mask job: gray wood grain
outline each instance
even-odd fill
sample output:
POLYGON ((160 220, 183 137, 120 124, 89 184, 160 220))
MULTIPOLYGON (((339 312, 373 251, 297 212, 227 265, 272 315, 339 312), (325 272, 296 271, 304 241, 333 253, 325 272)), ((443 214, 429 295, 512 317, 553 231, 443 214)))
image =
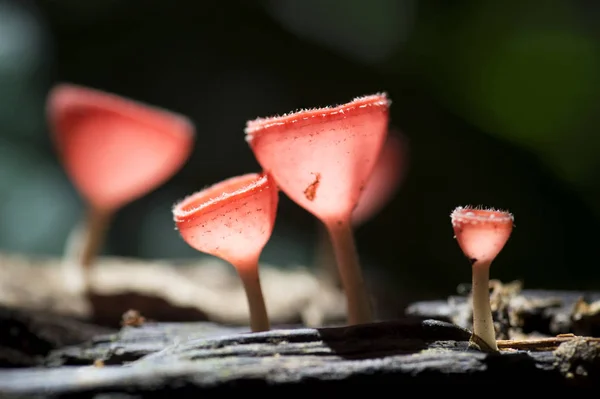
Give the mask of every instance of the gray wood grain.
POLYGON ((346 389, 369 383, 374 389, 391 383, 395 387, 418 384, 431 384, 435 386, 470 384, 486 384, 493 386, 510 383, 524 383, 575 387, 600 385, 600 346, 588 342, 574 340, 554 351, 533 352, 509 351, 498 354, 485 354, 469 347, 470 331, 446 322, 413 318, 404 319, 351 327, 305 328, 291 326, 262 333, 250 333, 240 327, 221 327, 212 323, 148 323, 138 327, 124 327, 121 331, 98 336, 82 344, 56 349, 45 358, 45 367, 13 369, 5 369, 0 372, 0 393, 7 395, 24 395, 64 397, 118 397, 123 394, 132 397, 239 392, 268 387, 274 392, 289 393, 302 389, 322 393, 329 389, 346 389), (103 366, 94 365, 94 360, 103 360, 103 366))

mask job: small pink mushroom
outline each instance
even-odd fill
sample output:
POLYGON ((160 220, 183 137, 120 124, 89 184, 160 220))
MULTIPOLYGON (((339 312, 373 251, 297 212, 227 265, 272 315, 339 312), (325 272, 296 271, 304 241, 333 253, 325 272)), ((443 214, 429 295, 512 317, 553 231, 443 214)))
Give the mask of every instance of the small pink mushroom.
POLYGON ((262 292, 258 270, 259 258, 272 233, 275 221, 278 202, 278 188, 268 174, 251 173, 225 180, 186 198, 173 207, 174 220, 181 236, 187 244, 199 251, 221 258, 235 267, 242 281, 247 297, 249 308, 251 328, 253 332, 270 330, 270 324, 262 292))
POLYGON ((451 220, 456 240, 464 254, 470 261, 472 266, 472 289, 473 335, 479 338, 488 348, 484 348, 491 351, 498 351, 489 294, 489 270, 492 262, 504 247, 511 234, 514 221, 513 215, 508 212, 491 209, 486 209, 467 207, 457 207, 451 214, 451 220))
POLYGON ((116 95, 85 87, 68 84, 58 84, 50 92, 47 99, 47 114, 58 154, 70 179, 85 201, 88 208, 86 224, 83 230, 74 230, 76 241, 81 242, 82 248, 77 248, 79 263, 84 269, 87 281, 90 268, 103 242, 105 232, 114 213, 125 205, 148 193, 162 184, 181 168, 191 154, 195 134, 193 125, 188 119, 180 115, 130 100, 116 95))
POLYGON ((355 245, 351 221, 353 211, 374 167, 388 132, 389 101, 385 93, 358 98, 348 103, 334 107, 306 110, 282 116, 249 121, 246 126, 246 138, 255 156, 262 168, 272 174, 279 187, 290 198, 323 222, 329 233, 347 300, 348 320, 350 324, 366 323, 372 321, 371 305, 366 290, 355 245))

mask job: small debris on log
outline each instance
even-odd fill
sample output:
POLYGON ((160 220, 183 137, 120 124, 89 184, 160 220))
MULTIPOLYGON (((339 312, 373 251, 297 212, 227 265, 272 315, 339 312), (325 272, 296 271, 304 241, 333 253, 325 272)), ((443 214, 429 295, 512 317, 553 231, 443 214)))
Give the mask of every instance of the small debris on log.
POLYGON ((596 344, 600 344, 600 338, 588 337, 580 337, 573 334, 561 334, 555 337, 534 339, 510 340, 498 340, 497 343, 500 350, 516 350, 539 351, 550 351, 558 349, 562 344, 571 342, 575 340, 579 342, 587 342, 596 344))
POLYGON ((124 313, 122 317, 121 326, 129 326, 138 327, 144 324, 146 321, 145 317, 142 316, 139 311, 132 309, 131 309, 124 313))
POLYGON ((569 381, 575 383, 583 381, 587 382, 600 380, 600 340, 588 340, 581 337, 576 337, 560 345, 554 352, 557 362, 558 368, 562 375, 569 381))

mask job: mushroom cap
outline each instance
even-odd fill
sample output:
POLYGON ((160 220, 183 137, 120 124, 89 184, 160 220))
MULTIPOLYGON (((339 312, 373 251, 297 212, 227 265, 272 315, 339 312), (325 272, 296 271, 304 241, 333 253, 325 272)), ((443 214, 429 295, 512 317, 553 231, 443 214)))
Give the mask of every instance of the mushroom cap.
POLYGON ((509 239, 513 228, 514 218, 512 214, 508 212, 492 209, 483 209, 468 207, 458 207, 451 213, 451 220, 455 235, 458 243, 465 256, 470 259, 472 263, 489 263, 495 259, 509 239))
POLYGON ((72 84, 58 84, 51 91, 47 99, 47 113, 55 144, 66 172, 82 196, 93 206, 100 209, 115 210, 155 189, 175 174, 187 160, 192 151, 195 135, 194 126, 186 117, 112 94, 72 84))
POLYGON ((391 131, 388 135, 374 168, 361 194, 357 205, 353 211, 352 216, 352 224, 358 226, 372 218, 386 206, 398 190, 406 173, 408 152, 407 147, 407 141, 399 132, 391 131))
POLYGON ((264 170, 272 174, 279 187, 288 197, 326 223, 342 220, 350 220, 351 214, 370 175, 387 135, 388 127, 389 100, 385 94, 378 94, 358 98, 348 103, 334 107, 306 110, 278 117, 257 119, 246 123, 246 138, 257 160, 264 170))
POLYGON ((189 196, 174 206, 173 211, 174 220, 182 238, 192 247, 199 251, 224 259, 236 267, 251 267, 258 259, 262 250, 270 238, 275 223, 278 200, 278 187, 267 173, 251 173, 227 179, 189 196))

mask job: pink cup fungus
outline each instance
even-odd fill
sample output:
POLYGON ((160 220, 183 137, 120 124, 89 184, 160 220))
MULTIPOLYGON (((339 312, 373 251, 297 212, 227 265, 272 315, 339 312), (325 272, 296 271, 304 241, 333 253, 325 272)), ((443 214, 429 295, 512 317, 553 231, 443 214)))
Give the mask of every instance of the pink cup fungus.
POLYGON ((223 259, 235 267, 242 281, 249 305, 250 323, 253 332, 270 330, 270 324, 262 292, 258 271, 260 254, 271 236, 275 222, 278 203, 278 188, 269 175, 264 173, 252 173, 230 178, 189 196, 174 206, 173 210, 174 220, 183 240, 194 249, 223 259))
POLYGON ((511 235, 514 221, 513 215, 509 212, 492 209, 486 209, 467 207, 457 207, 451 214, 451 220, 456 240, 465 256, 470 260, 472 267, 472 301, 473 323, 473 335, 488 347, 483 349, 491 351, 498 351, 489 294, 489 270, 492 262, 503 248, 511 235))
POLYGON ((148 193, 165 182, 181 168, 191 154, 195 133, 193 125, 186 117, 112 94, 89 88, 70 84, 58 84, 50 92, 47 99, 47 113, 57 151, 68 176, 86 203, 88 209, 85 225, 82 230, 76 229, 68 241, 76 241, 77 263, 85 270, 85 286, 89 283, 89 270, 104 240, 104 235, 112 217, 117 210, 148 193))
POLYGON ((384 93, 357 98, 340 106, 300 111, 279 117, 261 118, 247 122, 245 131, 247 140, 257 160, 263 169, 271 173, 278 186, 288 197, 318 218, 326 226, 331 240, 343 287, 346 294, 349 324, 372 322, 372 310, 364 282, 356 249, 351 221, 353 212, 375 165, 388 133, 389 101, 384 93))

